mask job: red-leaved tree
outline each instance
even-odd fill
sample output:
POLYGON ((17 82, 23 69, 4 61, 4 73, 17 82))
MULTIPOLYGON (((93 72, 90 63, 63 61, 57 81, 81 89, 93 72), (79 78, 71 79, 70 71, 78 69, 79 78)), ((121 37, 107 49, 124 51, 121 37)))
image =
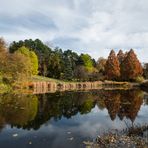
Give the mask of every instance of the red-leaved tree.
POLYGON ((120 76, 120 67, 118 59, 114 51, 115 50, 111 50, 110 54, 106 62, 105 69, 105 73, 108 80, 118 80, 120 76))
POLYGON ((137 54, 135 54, 133 49, 131 49, 128 53, 127 55, 121 64, 121 76, 122 80, 128 80, 126 81, 133 80, 137 77, 140 76, 142 76, 143 72, 143 70, 141 64, 138 59, 136 55, 137 54))
POLYGON ((123 59, 124 61, 125 55, 121 49, 120 49, 117 55, 117 57, 119 61, 119 63, 122 63, 123 59))

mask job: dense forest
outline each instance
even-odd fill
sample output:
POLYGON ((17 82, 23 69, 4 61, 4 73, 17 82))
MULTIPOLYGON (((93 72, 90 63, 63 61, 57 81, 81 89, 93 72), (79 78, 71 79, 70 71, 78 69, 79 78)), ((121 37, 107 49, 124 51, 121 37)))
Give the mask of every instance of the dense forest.
POLYGON ((57 47, 54 50, 38 39, 34 40, 30 39, 23 40, 17 41, 19 42, 14 41, 7 47, 3 38, 0 38, 0 80, 5 83, 12 84, 22 82, 27 80, 34 75, 38 75, 57 79, 69 81, 94 81, 101 80, 130 81, 141 81, 145 78, 148 79, 148 63, 141 64, 132 48, 129 52, 122 53, 124 52, 121 50, 116 54, 114 50, 111 51, 107 59, 99 56, 97 61, 87 54, 83 53, 79 55, 75 52, 69 49, 65 51, 57 47))

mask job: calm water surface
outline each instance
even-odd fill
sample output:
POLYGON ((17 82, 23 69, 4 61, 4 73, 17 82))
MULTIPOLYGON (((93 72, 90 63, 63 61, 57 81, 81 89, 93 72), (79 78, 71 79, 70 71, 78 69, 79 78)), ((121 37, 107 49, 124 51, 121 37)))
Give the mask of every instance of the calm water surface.
POLYGON ((148 96, 145 92, 138 90, 116 91, 112 91, 98 90, 100 91, 82 92, 69 92, 49 94, 33 95, 23 95, 5 94, 0 96, 0 148, 75 148, 84 147, 83 141, 91 140, 95 139, 96 136, 109 129, 123 129, 127 124, 130 126, 137 123, 148 123, 148 96))

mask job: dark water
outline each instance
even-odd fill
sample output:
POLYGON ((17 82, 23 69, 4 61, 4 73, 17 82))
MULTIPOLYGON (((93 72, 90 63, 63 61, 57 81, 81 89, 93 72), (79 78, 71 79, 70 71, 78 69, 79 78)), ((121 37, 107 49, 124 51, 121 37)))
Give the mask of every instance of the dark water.
POLYGON ((108 91, 98 90, 100 91, 82 92, 70 92, 49 94, 35 95, 23 95, 5 94, 0 96, 0 148, 67 148, 75 148, 84 147, 83 141, 91 140, 95 139, 96 136, 109 129, 122 129, 133 124, 148 123, 148 95, 142 91, 138 90, 119 91, 108 91))

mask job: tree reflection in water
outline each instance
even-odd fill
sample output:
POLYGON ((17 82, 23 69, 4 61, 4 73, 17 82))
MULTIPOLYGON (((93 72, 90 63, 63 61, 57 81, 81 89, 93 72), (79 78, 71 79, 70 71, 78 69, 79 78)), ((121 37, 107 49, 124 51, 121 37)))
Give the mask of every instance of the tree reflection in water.
POLYGON ((38 101, 37 96, 31 95, 21 95, 9 94, 5 94, 1 96, 0 97, 0 126, 4 125, 4 123, 11 124, 11 126, 16 126, 21 127, 27 125, 29 121, 32 121, 36 117, 38 108, 38 101))
POLYGON ((31 129, 31 128, 35 129, 39 129, 41 125, 51 119, 59 120, 63 117, 70 118, 78 113, 82 114, 86 114, 90 112, 97 105, 100 110, 107 109, 111 120, 115 120, 118 116, 121 121, 125 117, 130 119, 133 123, 143 102, 143 92, 139 90, 116 90, 112 91, 98 90, 100 91, 82 92, 60 92, 52 94, 30 95, 23 95, 5 94, 0 96, 0 128, 2 129, 6 124, 10 124, 13 128, 13 126, 17 126, 18 128, 31 129))

